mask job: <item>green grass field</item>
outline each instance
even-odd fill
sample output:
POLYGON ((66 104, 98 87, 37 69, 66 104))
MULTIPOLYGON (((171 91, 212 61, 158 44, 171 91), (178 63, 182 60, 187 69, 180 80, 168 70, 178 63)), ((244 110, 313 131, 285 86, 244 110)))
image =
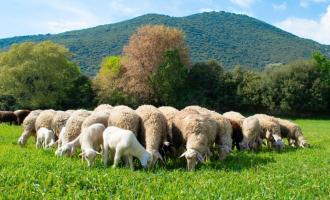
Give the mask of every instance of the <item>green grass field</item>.
POLYGON ((56 158, 53 150, 36 150, 32 137, 26 148, 20 148, 17 144, 17 140, 22 131, 20 127, 16 126, 0 125, 0 199, 116 199, 330 199, 330 120, 295 120, 302 128, 308 141, 313 145, 309 149, 295 149, 287 147, 281 154, 266 149, 259 153, 235 152, 223 162, 213 161, 199 166, 195 172, 185 172, 185 160, 170 161, 166 167, 158 166, 154 171, 146 171, 139 169, 132 171, 127 168, 114 169, 110 168, 104 169, 101 157, 97 161, 96 166, 90 169, 78 157, 70 158, 56 158))

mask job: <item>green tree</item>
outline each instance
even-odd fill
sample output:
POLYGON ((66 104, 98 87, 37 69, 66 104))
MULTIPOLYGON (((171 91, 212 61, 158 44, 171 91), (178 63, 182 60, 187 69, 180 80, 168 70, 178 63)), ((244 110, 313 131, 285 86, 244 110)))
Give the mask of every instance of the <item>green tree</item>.
POLYGON ((188 70, 181 61, 180 57, 180 53, 178 49, 172 50, 167 50, 164 55, 164 61, 157 69, 157 70, 150 75, 149 81, 155 97, 155 103, 159 105, 169 105, 178 107, 182 107, 184 103, 183 100, 184 95, 182 93, 185 89, 188 70))
POLYGON ((80 98, 71 93, 86 95, 91 95, 82 93, 76 83, 82 76, 79 69, 70 59, 72 55, 69 50, 62 46, 49 41, 37 43, 28 42, 17 45, 12 45, 9 50, 0 54, 0 94, 7 95, 14 97, 16 101, 20 106, 28 108, 62 108, 63 104, 70 108, 69 101, 76 102, 76 106, 84 106, 84 104, 89 102, 82 102, 80 98))

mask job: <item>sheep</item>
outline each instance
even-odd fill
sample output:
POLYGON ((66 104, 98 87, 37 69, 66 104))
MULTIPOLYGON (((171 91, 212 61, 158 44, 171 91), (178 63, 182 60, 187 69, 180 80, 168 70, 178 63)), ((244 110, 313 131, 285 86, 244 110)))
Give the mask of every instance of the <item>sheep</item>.
POLYGON ((173 134, 182 139, 182 144, 186 146, 186 151, 179 157, 185 157, 187 161, 187 167, 188 171, 194 171, 196 165, 198 161, 204 162, 204 157, 209 151, 210 146, 214 143, 216 137, 218 125, 214 120, 210 118, 206 115, 201 114, 196 111, 190 110, 182 110, 174 117, 173 124, 173 134))
POLYGON ((24 119, 28 116, 31 111, 29 110, 17 110, 13 113, 16 115, 17 120, 17 124, 20 125, 23 123, 24 119))
POLYGON ((230 121, 218 113, 199 106, 189 106, 183 109, 186 110, 190 110, 197 111, 199 114, 206 115, 212 119, 216 122, 218 126, 217 131, 215 142, 220 148, 220 154, 219 156, 220 160, 225 160, 229 153, 232 152, 232 147, 231 149, 232 143, 232 138, 233 130, 230 121))
POLYGON ((34 136, 36 137, 35 123, 37 118, 42 111, 43 110, 35 110, 31 112, 30 113, 24 120, 23 123, 23 132, 18 140, 18 144, 22 147, 26 144, 27 141, 30 136, 34 136))
POLYGON ((78 137, 81 132, 81 128, 82 124, 87 117, 91 114, 89 111, 85 110, 78 110, 74 112, 67 121, 65 127, 65 133, 64 131, 63 136, 61 139, 61 144, 63 145, 73 140, 78 137))
POLYGON ((103 124, 106 128, 108 124, 108 119, 110 114, 111 113, 106 110, 102 111, 93 111, 92 114, 85 118, 81 126, 82 129, 86 128, 93 124, 98 123, 99 123, 103 124))
POLYGON ((99 112, 99 111, 103 112, 106 111, 110 111, 113 107, 111 105, 107 104, 102 104, 98 106, 94 109, 94 112, 99 112))
POLYGON ((262 139, 266 139, 267 143, 267 146, 270 147, 272 146, 275 150, 280 151, 284 148, 284 143, 282 139, 280 126, 277 120, 274 118, 270 116, 263 114, 256 114, 252 116, 256 117, 258 119, 261 127, 261 132, 260 136, 262 139))
POLYGON ((9 111, 0 111, 0 123, 9 123, 10 125, 15 124, 17 124, 17 118, 15 114, 13 113, 15 112, 9 111))
POLYGON ((103 137, 104 159, 104 167, 108 167, 107 166, 109 155, 109 153, 112 161, 114 157, 113 168, 116 168, 122 156, 127 157, 131 170, 134 170, 133 157, 137 157, 140 161, 143 168, 149 168, 152 164, 152 156, 138 141, 135 135, 132 131, 123 129, 113 126, 108 126, 103 133, 103 137))
POLYGON ((242 130, 243 138, 241 142, 239 143, 240 147, 240 149, 245 150, 249 150, 251 149, 256 150, 260 150, 262 146, 262 139, 260 138, 261 128, 259 121, 256 117, 251 116, 244 119, 242 125, 242 130))
POLYGON ((42 127, 37 131, 36 148, 41 148, 42 146, 45 150, 46 149, 50 147, 55 144, 55 135, 53 131, 47 128, 42 127))
POLYGON ((286 120, 279 118, 275 118, 278 120, 280 127, 282 136, 288 139, 289 143, 289 145, 297 147, 308 147, 309 145, 307 141, 305 140, 300 127, 296 124, 288 120, 286 120))
POLYGON ((69 112, 65 111, 57 111, 55 115, 52 120, 51 124, 51 128, 55 134, 56 137, 59 137, 60 132, 65 125, 71 114, 69 112))
POLYGON ((58 150, 62 145, 62 143, 66 128, 65 129, 65 125, 64 128, 63 126, 59 134, 58 139, 56 142, 57 146, 58 144, 58 150))
POLYGON ((75 152, 76 148, 80 147, 82 151, 80 155, 82 159, 86 160, 89 167, 90 167, 94 164, 95 158, 97 155, 101 155, 100 151, 103 144, 103 131, 105 130, 105 126, 100 123, 96 123, 82 130, 82 133, 74 140, 64 145, 56 151, 56 155, 61 156, 62 156, 66 153, 69 153, 69 155, 73 155, 75 152))
POLYGON ((108 125, 111 126, 116 126, 116 127, 132 131, 136 136, 137 136, 140 126, 140 118, 138 114, 132 109, 126 106, 115 106, 111 111, 110 116, 109 114, 108 125))
POLYGON ((239 143, 242 142, 243 138, 242 128, 241 126, 245 117, 241 114, 237 112, 231 111, 227 112, 222 115, 229 120, 232 126, 233 130, 232 138, 233 140, 233 147, 236 147, 236 149, 240 150, 240 146, 239 143))
POLYGON ((38 117, 37 118, 35 124, 35 130, 37 131, 42 127, 46 128, 51 129, 52 121, 55 115, 56 115, 56 111, 49 109, 51 110, 46 110, 42 111, 38 117))
POLYGON ((140 130, 138 134, 138 139, 141 143, 152 156, 152 162, 151 167, 154 167, 159 158, 165 165, 164 159, 159 152, 159 149, 164 145, 169 144, 166 140, 167 130, 167 124, 166 119, 162 113, 155 107, 151 105, 141 105, 136 109, 136 113, 138 114, 141 119, 141 123, 140 130))

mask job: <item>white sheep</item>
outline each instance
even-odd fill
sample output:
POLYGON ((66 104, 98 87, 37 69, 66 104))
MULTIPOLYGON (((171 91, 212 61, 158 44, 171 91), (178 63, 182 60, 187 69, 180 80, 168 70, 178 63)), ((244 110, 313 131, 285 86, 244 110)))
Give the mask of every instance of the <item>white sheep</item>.
POLYGON ((240 141, 241 143, 243 139, 242 126, 243 121, 245 118, 241 113, 233 111, 228 111, 230 112, 223 113, 222 117, 223 116, 229 120, 232 126, 233 130, 232 138, 233 140, 233 147, 236 147, 236 149, 240 150, 240 141))
POLYGON ((172 141, 172 128, 173 120, 175 116, 179 111, 178 109, 177 111, 177 109, 170 106, 161 106, 163 107, 159 107, 158 110, 160 110, 165 117, 167 121, 168 127, 168 140, 171 141, 172 141))
POLYGON ((281 129, 279 124, 277 120, 273 117, 263 114, 255 114, 254 117, 256 117, 259 121, 261 128, 261 135, 260 135, 262 139, 266 139, 268 148, 273 147, 275 150, 280 151, 284 148, 284 144, 281 133, 281 129))
POLYGON ((40 114, 43 111, 41 110, 35 110, 31 112, 30 113, 24 120, 23 123, 23 130, 24 130, 22 134, 21 135, 18 140, 18 144, 22 147, 26 144, 27 141, 30 136, 34 136, 36 137, 35 123, 37 118, 40 114))
POLYGON ((112 126, 108 126, 110 127, 106 128, 103 134, 104 162, 104 166, 107 167, 108 160, 109 156, 113 159, 114 157, 113 168, 117 167, 118 164, 122 156, 124 156, 128 159, 129 163, 131 169, 134 170, 133 157, 137 157, 140 161, 143 168, 148 168, 151 164, 152 159, 151 154, 147 151, 145 149, 138 141, 134 133, 131 131, 112 126))
POLYGON ((152 163, 151 167, 154 167, 158 159, 162 161, 165 165, 163 158, 159 152, 159 149, 163 147, 161 146, 169 143, 166 141, 167 131, 167 122, 165 116, 155 107, 151 105, 141 105, 136 109, 136 113, 140 116, 141 120, 141 125, 140 130, 138 135, 138 139, 141 143, 152 156, 152 163))
POLYGON ((57 111, 55 115, 52 120, 51 124, 51 128, 57 137, 59 137, 60 133, 62 129, 65 125, 67 121, 70 117, 72 112, 70 111, 57 111))
POLYGON ((95 108, 93 112, 100 112, 98 111, 103 112, 107 112, 111 111, 112 107, 113 108, 111 105, 107 104, 102 104, 100 105, 99 105, 95 108))
POLYGON ((110 114, 111 113, 106 111, 108 110, 103 110, 105 111, 93 111, 92 114, 85 118, 81 126, 82 129, 86 128, 92 125, 92 124, 99 123, 103 124, 106 128, 108 125, 108 119, 110 114))
POLYGON ((193 171, 198 161, 204 162, 204 158, 209 152, 210 146, 214 143, 217 132, 218 125, 214 120, 210 118, 206 115, 203 115, 196 111, 190 110, 181 110, 175 117, 173 121, 173 133, 177 138, 181 138, 182 145, 185 145, 186 151, 179 157, 185 157, 187 161, 187 167, 188 171, 193 171))
POLYGON ((244 119, 242 125, 242 130, 243 138, 241 142, 239 143, 240 147, 240 149, 245 150, 252 150, 250 149, 256 150, 260 150, 262 146, 262 140, 260 136, 262 130, 258 119, 255 117, 251 116, 244 119))
POLYGON ((302 132, 300 126, 288 120, 285 120, 280 118, 276 118, 278 121, 281 129, 281 133, 283 137, 287 138, 289 142, 289 145, 296 147, 308 147, 309 145, 307 141, 305 139, 302 132))
POLYGON ((42 127, 37 131, 36 148, 41 148, 42 146, 45 150, 46 149, 50 147, 55 144, 55 135, 53 131, 47 128, 42 127))
POLYGON ((113 107, 109 116, 108 122, 108 126, 116 126, 116 127, 132 131, 137 137, 138 132, 140 128, 140 118, 138 114, 132 109, 131 108, 126 106, 120 105, 121 106, 117 106, 113 107))
POLYGON ((52 129, 51 127, 53 119, 57 112, 51 109, 50 110, 46 110, 42 111, 38 117, 37 118, 35 124, 35 130, 37 131, 41 128, 43 127, 48 129, 52 129))

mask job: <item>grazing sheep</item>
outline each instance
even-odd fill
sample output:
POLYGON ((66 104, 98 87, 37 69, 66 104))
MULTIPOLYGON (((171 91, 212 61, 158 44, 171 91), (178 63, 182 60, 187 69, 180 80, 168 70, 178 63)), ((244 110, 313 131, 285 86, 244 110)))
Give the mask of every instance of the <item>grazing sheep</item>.
POLYGON ((60 132, 58 137, 58 141, 57 139, 56 143, 58 146, 58 150, 62 145, 62 143, 64 135, 66 129, 67 128, 63 127, 60 132))
POLYGON ((189 106, 183 109, 186 110, 190 110, 197 111, 199 114, 206 115, 212 119, 216 122, 218 126, 217 129, 217 133, 215 141, 215 143, 219 146, 220 150, 220 154, 219 156, 220 160, 224 160, 232 150, 232 136, 233 132, 232 127, 230 121, 218 113, 199 106, 189 106))
POLYGON ((15 114, 13 113, 15 112, 9 111, 0 111, 0 123, 9 123, 10 125, 15 124, 17 124, 17 118, 15 114))
POLYGON ((91 114, 89 111, 85 110, 78 110, 74 112, 67 121, 66 125, 65 126, 65 131, 62 138, 61 143, 63 145, 73 140, 78 137, 81 132, 81 130, 82 124, 87 117, 91 114))
POLYGON ((17 120, 17 124, 20 125, 23 123, 24 119, 28 116, 31 111, 29 110, 17 110, 13 113, 16 115, 17 120))
POLYGON ((141 143, 152 156, 152 163, 151 167, 153 167, 159 158, 165 165, 165 163, 159 151, 159 149, 168 142, 166 141, 167 129, 167 124, 166 119, 162 113, 155 107, 151 105, 141 105, 136 109, 136 113, 141 117, 141 123, 140 130, 138 135, 138 139, 141 143))
POLYGON ((100 112, 110 111, 113 107, 111 105, 107 104, 102 104, 98 106, 94 109, 93 113, 94 112, 97 112, 102 111, 100 112))
POLYGON ((111 126, 116 126, 116 127, 131 131, 137 136, 140 126, 140 118, 138 114, 132 109, 126 106, 115 106, 111 111, 108 121, 108 125, 111 126))
POLYGON ((92 112, 92 114, 85 118, 85 119, 82 124, 82 129, 86 128, 92 125, 92 124, 99 123, 103 124, 106 128, 108 125, 108 119, 110 114, 111 113, 106 110, 102 111, 96 111, 92 112))
POLYGON ((181 137, 182 144, 186 146, 186 151, 179 157, 185 157, 187 160, 187 167, 188 171, 193 171, 198 161, 204 162, 204 156, 210 152, 209 148, 214 142, 216 137, 218 125, 214 120, 210 118, 206 115, 201 114, 196 111, 190 110, 182 110, 174 117, 173 124, 173 134, 181 137))
POLYGON ((140 161, 143 168, 147 168, 151 166, 152 156, 138 141, 134 133, 131 131, 112 126, 108 126, 103 133, 103 137, 104 159, 104 166, 107 167, 109 153, 112 161, 114 157, 113 168, 117 167, 118 164, 122 156, 124 156, 128 159, 129 163, 131 169, 134 170, 133 157, 137 157, 140 161))
POLYGON ((23 130, 24 130, 19 139, 18 138, 18 143, 21 147, 25 145, 27 141, 30 136, 34 136, 36 137, 35 123, 37 118, 42 111, 43 110, 35 110, 31 112, 30 113, 24 120, 23 123, 23 130))
POLYGON ((42 146, 45 150, 46 149, 50 147, 55 144, 55 135, 53 131, 47 128, 42 127, 37 131, 36 148, 41 148, 42 146))
POLYGON ((42 127, 49 129, 51 129, 52 121, 55 115, 56 115, 56 111, 49 109, 51 110, 46 110, 42 111, 38 117, 37 118, 35 124, 35 130, 37 131, 42 127))
POLYGON ((241 114, 237 112, 231 111, 223 114, 223 116, 229 120, 232 126, 233 130, 232 138, 233 140, 233 147, 236 147, 236 149, 240 150, 240 146, 239 144, 243 139, 242 127, 241 126, 245 117, 241 114))
POLYGON ((52 120, 51 124, 51 128, 55 134, 56 137, 59 137, 60 132, 65 125, 71 114, 69 112, 63 111, 57 111, 55 115, 52 120))
POLYGON ((270 116, 263 114, 257 114, 253 116, 256 117, 259 121, 261 128, 261 135, 260 135, 262 139, 266 139, 268 148, 272 147, 276 150, 280 151, 281 150, 284 148, 284 143, 282 139, 280 126, 277 120, 274 118, 270 116))
POLYGON ((288 139, 289 143, 289 145, 297 147, 308 147, 309 145, 307 141, 305 140, 300 127, 296 124, 288 120, 280 119, 281 118, 276 118, 278 121, 280 126, 282 137, 284 137, 288 139))
POLYGON ((77 138, 72 141, 68 143, 67 143, 57 150, 55 154, 59 156, 63 156, 65 154, 74 155, 76 148, 80 147, 82 151, 81 155, 83 159, 87 161, 88 166, 92 166, 94 164, 95 158, 98 154, 100 155, 99 151, 101 150, 101 146, 103 145, 103 131, 105 130, 105 126, 104 125, 99 123, 96 123, 82 130, 82 132, 77 138))
POLYGON ((241 149, 244 150, 249 150, 251 149, 256 150, 260 150, 262 146, 262 139, 260 138, 261 128, 259 121, 256 117, 251 116, 244 119, 242 125, 243 140, 239 143, 241 149))

